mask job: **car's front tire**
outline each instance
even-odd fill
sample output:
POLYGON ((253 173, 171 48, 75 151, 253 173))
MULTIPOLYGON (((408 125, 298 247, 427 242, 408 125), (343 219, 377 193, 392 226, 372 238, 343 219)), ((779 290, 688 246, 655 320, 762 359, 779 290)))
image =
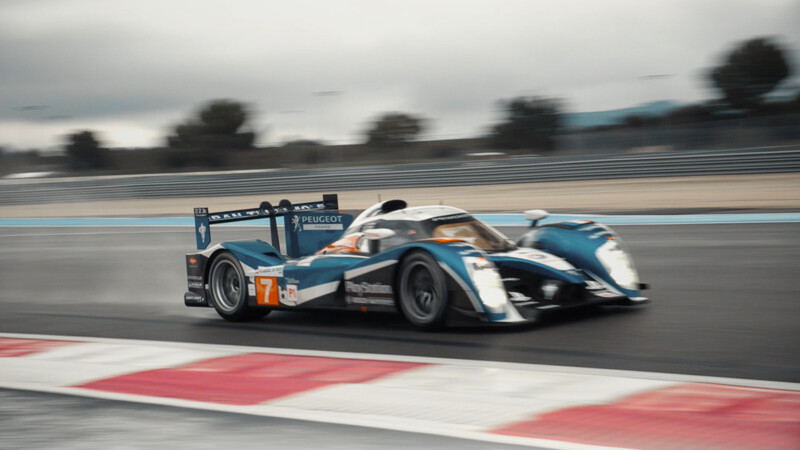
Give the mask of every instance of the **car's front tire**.
POLYGON ((404 257, 398 278, 399 306, 404 316, 415 326, 421 329, 429 331, 439 329, 443 326, 448 297, 447 284, 444 274, 436 261, 429 253, 422 251, 415 251, 404 257))
POLYGON ((214 307, 219 315, 226 320, 237 322, 260 319, 271 311, 266 309, 254 309, 249 307, 247 303, 247 282, 241 264, 230 252, 224 252, 217 255, 212 262, 209 272, 209 291, 214 307))

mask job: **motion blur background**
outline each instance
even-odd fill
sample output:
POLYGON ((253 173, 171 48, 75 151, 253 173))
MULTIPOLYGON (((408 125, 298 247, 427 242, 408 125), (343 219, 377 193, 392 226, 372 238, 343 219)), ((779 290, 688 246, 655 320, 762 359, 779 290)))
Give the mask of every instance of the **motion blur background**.
POLYGON ((513 157, 519 155, 582 157, 603 154, 793 146, 800 140, 800 81, 798 67, 800 1, 719 0, 658 2, 625 1, 470 1, 403 2, 369 1, 225 2, 10 0, 0 5, 0 99, 0 177, 118 174, 210 170, 297 168, 513 157))

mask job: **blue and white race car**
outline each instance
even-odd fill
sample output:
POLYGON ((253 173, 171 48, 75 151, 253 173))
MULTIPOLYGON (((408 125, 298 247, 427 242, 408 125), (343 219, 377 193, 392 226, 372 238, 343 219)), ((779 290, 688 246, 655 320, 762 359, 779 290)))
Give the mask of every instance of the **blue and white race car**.
POLYGON ((195 229, 198 251, 185 255, 189 290, 184 297, 186 306, 214 307, 220 316, 232 322, 259 319, 273 310, 326 309, 399 312, 411 323, 420 329, 436 329, 446 325, 474 322, 510 324, 535 320, 548 311, 597 304, 633 305, 646 302, 634 263, 621 239, 609 227, 586 220, 536 225, 547 213, 538 209, 525 213, 532 226, 516 243, 463 210, 447 206, 408 207, 402 199, 381 202, 360 213, 339 210, 337 195, 325 195, 322 201, 295 205, 285 199, 276 207, 265 201, 256 209, 209 213, 206 208, 195 208, 195 229), (273 243, 257 240, 222 242, 209 247, 212 224, 260 218, 269 220, 273 243), (283 217, 286 249, 282 254, 277 220, 283 217))

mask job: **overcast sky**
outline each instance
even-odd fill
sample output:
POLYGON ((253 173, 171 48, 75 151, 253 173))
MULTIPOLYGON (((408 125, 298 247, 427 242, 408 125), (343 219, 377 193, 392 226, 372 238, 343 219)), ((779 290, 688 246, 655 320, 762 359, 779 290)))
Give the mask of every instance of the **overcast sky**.
POLYGON ((78 129, 96 129, 105 145, 116 147, 160 146, 172 126, 190 116, 207 100, 226 97, 248 103, 253 111, 253 127, 263 145, 297 138, 322 139, 332 143, 358 141, 371 120, 382 112, 403 111, 429 118, 428 138, 479 136, 500 119, 498 100, 524 95, 562 97, 569 112, 616 109, 664 99, 693 103, 715 95, 702 79, 702 74, 739 40, 773 35, 788 52, 797 80, 800 69, 800 0, 420 0, 307 1, 1 0, 0 15, 0 146, 15 148, 51 148, 63 142, 65 134, 78 129), (642 78, 661 74, 672 76, 659 79, 642 78))

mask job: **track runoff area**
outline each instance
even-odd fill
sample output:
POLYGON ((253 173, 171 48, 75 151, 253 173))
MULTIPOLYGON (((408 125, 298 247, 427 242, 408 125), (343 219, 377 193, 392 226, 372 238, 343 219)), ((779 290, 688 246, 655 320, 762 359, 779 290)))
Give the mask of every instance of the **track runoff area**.
POLYGON ((622 371, 416 357, 112 339, 0 334, 0 387, 223 412, 350 425, 468 439, 478 441, 558 449, 647 448, 796 448, 800 442, 800 384, 622 371))
MULTIPOLYGON (((641 372, 369 354, 294 350, 288 349, 0 333, 0 388, 26 390, 242 414, 331 423, 452 437, 477 441, 559 449, 644 448, 800 448, 800 384, 792 383, 641 372)), ((589 219, 613 225, 800 222, 800 213, 762 213, 665 216, 553 216, 550 220, 589 219)), ((0 226, 190 226, 189 218, 90 219, 0 219, 0 226)), ((514 214, 484 214, 477 217, 495 226, 523 226, 524 218, 514 214)))

